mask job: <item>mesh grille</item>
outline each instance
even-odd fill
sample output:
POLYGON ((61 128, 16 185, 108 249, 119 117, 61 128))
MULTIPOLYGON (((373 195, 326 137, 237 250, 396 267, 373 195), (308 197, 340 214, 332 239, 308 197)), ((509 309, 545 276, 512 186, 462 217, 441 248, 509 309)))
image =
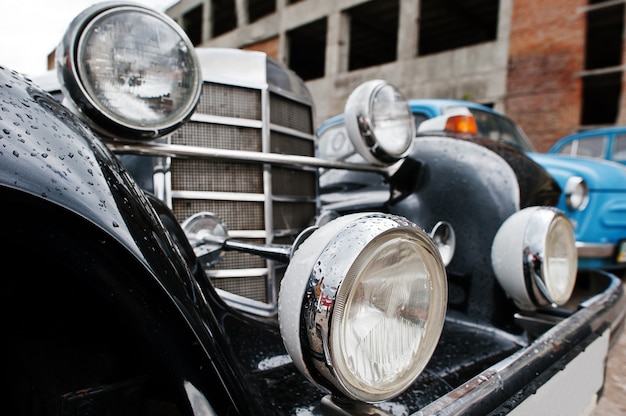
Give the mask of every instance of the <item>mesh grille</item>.
POLYGON ((233 150, 243 150, 260 152, 262 143, 261 138, 261 131, 257 129, 216 124, 201 123, 191 121, 184 125, 172 135, 172 143, 183 145, 224 149, 233 150))
POLYGON ((218 200, 212 200, 208 199, 204 200, 175 198, 172 202, 172 206, 174 213, 179 220, 184 219, 198 212, 207 211, 215 213, 225 220, 229 230, 264 230, 263 203, 259 202, 226 201, 218 200))
MULTIPOLYGON (((286 244, 291 243, 299 231, 308 226, 316 214, 317 171, 249 163, 219 162, 211 160, 172 158, 171 167, 172 208, 179 222, 200 211, 211 211, 224 219, 230 232, 262 231, 266 233, 267 239, 244 239, 248 242, 286 244), (238 200, 238 193, 254 194, 265 203, 238 200), (264 172, 269 172, 271 179, 271 191, 264 188, 264 172), (215 199, 209 192, 233 193, 233 197, 229 199, 222 194, 219 199, 215 199), (207 192, 202 196, 185 197, 184 191, 207 192), (265 222, 266 217, 273 220, 273 228, 265 222), (269 208, 274 212, 265 213, 269 208)), ((262 90, 210 83, 205 83, 201 100, 196 110, 196 114, 201 114, 252 120, 262 120, 262 114, 271 114, 271 124, 293 129, 312 136, 313 128, 311 107, 274 93, 270 93, 270 111, 262 109, 262 90)), ((225 253, 222 261, 208 270, 216 287, 261 302, 268 302, 277 295, 266 292, 271 288, 278 288, 278 281, 282 278, 283 268, 276 264, 274 268, 266 261, 257 256, 229 251, 225 253), (241 271, 241 277, 218 277, 220 270, 241 271), (256 277, 253 272, 244 269, 261 270, 256 277)), ((262 152, 263 129, 203 122, 203 117, 189 122, 171 136, 172 144, 235 150, 262 152)), ((269 150, 274 153, 308 156, 314 156, 315 146, 313 140, 269 130, 269 150)), ((269 127, 266 120, 264 126, 269 127)))
POLYGON ((275 153, 296 155, 303 156, 310 156, 314 154, 314 143, 310 140, 303 139, 276 132, 272 132, 271 137, 271 152, 275 153))
POLYGON ((203 86, 201 99, 196 110, 197 113, 229 117, 261 120, 262 109, 261 102, 261 91, 247 88, 211 83, 205 83, 203 86))
POLYGON ((204 160, 195 160, 173 159, 171 166, 172 177, 171 181, 173 190, 224 192, 263 193, 262 171, 263 169, 261 165, 219 162, 204 160))
POLYGON ((272 169, 272 187, 274 195, 284 196, 309 197, 315 194, 316 190, 316 173, 311 171, 304 171, 275 166, 272 169))
POLYGON ((311 108, 303 104, 295 102, 284 97, 275 94, 271 94, 270 99, 270 106, 271 110, 270 115, 270 122, 282 126, 291 128, 299 131, 308 133, 313 131, 312 116, 311 108))

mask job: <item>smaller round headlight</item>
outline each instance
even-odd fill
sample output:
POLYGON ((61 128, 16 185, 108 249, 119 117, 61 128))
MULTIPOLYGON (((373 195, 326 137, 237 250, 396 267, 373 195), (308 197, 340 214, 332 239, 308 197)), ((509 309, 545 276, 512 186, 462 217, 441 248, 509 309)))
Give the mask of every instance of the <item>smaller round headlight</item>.
POLYGON ((344 216, 330 222, 313 233, 294 253, 281 284, 279 300, 279 320, 284 343, 297 368, 316 385, 339 396, 370 402, 382 401, 398 395, 410 385, 426 366, 438 342, 444 323, 447 299, 447 284, 445 267, 437 248, 425 232, 403 218, 383 214, 361 213, 344 216))
POLYGON ((445 221, 439 221, 432 229, 429 235, 433 240, 439 251, 446 266, 452 261, 456 247, 456 235, 454 229, 451 224, 445 221))
POLYGON ((573 229, 569 220, 563 212, 552 207, 529 207, 515 213, 504 222, 496 234, 492 247, 492 264, 499 283, 520 309, 530 311, 545 306, 556 306, 565 304, 569 300, 574 288, 577 271, 577 254, 573 229))
POLYGON ((586 207, 589 200, 589 189, 584 179, 578 176, 573 176, 567 179, 564 193, 566 205, 570 210, 584 210, 586 207))
POLYGON ((182 222, 181 226, 192 247, 197 257, 208 266, 213 264, 219 261, 222 255, 223 242, 228 238, 228 229, 225 223, 221 218, 214 214, 209 212, 199 212, 189 217, 182 222))
POLYGON ((408 103, 395 87, 382 80, 372 80, 359 85, 350 95, 346 103, 344 114, 346 127, 349 137, 357 151, 368 161, 375 164, 391 164, 406 156, 410 150, 414 137, 414 127, 413 118, 408 103))
POLYGON ((92 6, 77 16, 70 25, 56 51, 57 74, 61 83, 65 97, 94 129, 108 137, 135 140, 155 139, 172 131, 192 114, 200 95, 202 78, 197 56, 192 43, 181 28, 168 16, 138 5, 107 2, 92 6))

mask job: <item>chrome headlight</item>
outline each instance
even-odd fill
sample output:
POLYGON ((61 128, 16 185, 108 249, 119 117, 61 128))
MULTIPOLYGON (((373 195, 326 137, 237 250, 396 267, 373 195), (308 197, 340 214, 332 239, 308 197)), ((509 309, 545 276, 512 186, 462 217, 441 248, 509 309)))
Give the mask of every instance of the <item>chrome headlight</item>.
POLYGON ((531 311, 546 305, 554 306, 566 304, 573 292, 577 271, 577 254, 573 229, 569 220, 562 211, 549 207, 528 207, 514 214, 502 224, 494 239, 492 249, 492 263, 499 283, 520 309, 531 311))
POLYGON ((451 224, 445 221, 439 221, 432 229, 429 234, 439 251, 446 266, 453 260, 456 247, 456 235, 454 229, 451 224))
POLYGON ((364 83, 357 87, 350 95, 346 103, 344 114, 346 127, 349 137, 357 151, 368 161, 375 164, 391 164, 406 156, 410 150, 414 137, 415 130, 412 116, 408 103, 395 87, 382 80, 373 80, 364 83))
POLYGON ((578 176, 573 176, 567 179, 565 190, 565 200, 567 208, 574 210, 584 210, 589 200, 589 189, 584 179, 578 176))
POLYGON ((57 72, 65 96, 69 102, 91 125, 94 129, 107 136, 125 139, 154 139, 172 131, 190 116, 196 106, 201 90, 201 72, 193 45, 179 26, 170 17, 138 5, 103 3, 88 8, 72 21, 56 51, 57 72))
POLYGON ((361 213, 344 216, 332 221, 315 231, 294 253, 281 285, 279 300, 279 322, 284 343, 295 364, 304 375, 320 388, 349 398, 370 402, 385 400, 398 395, 410 385, 426 366, 438 342, 444 323, 447 299, 447 285, 445 268, 436 246, 425 232, 403 218, 384 214, 361 213))

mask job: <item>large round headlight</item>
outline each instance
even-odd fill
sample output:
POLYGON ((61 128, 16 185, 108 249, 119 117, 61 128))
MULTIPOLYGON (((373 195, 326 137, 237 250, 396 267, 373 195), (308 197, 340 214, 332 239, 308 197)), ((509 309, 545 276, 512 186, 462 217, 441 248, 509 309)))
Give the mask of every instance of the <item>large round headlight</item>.
POLYGON ((573 229, 569 220, 561 211, 551 207, 528 207, 514 214, 503 223, 494 239, 492 249, 492 263, 499 283, 520 309, 531 311, 543 306, 553 306, 562 305, 568 301, 574 289, 577 271, 577 254, 573 229))
POLYGON ((414 125, 412 115, 408 103, 395 87, 382 80, 372 80, 359 85, 349 96, 344 110, 345 123, 348 134, 356 150, 368 161, 375 164, 392 164, 407 155, 410 150, 414 137, 414 125))
POLYGON ((71 103, 96 130, 107 136, 125 139, 154 139, 172 131, 191 115, 201 92, 201 72, 193 45, 179 26, 167 16, 137 5, 124 5, 112 3, 103 3, 87 9, 73 20, 57 49, 57 71, 65 95, 71 103))
POLYGON ((403 218, 381 214, 362 213, 341 217, 323 226, 305 240, 293 256, 281 285, 279 300, 279 319, 284 343, 297 367, 314 383, 325 390, 344 397, 370 402, 385 400, 397 395, 407 388, 423 370, 437 345, 444 323, 447 298, 447 286, 445 268, 437 248, 425 232, 403 218))

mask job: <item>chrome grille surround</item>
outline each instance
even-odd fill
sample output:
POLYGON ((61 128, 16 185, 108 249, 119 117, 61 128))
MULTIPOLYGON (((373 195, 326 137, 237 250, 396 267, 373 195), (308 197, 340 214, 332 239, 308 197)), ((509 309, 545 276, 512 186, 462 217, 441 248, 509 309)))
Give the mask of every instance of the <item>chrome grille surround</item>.
MULTIPOLYGON (((319 171, 326 169, 356 170, 389 176, 398 166, 385 167, 317 157, 317 143, 313 129, 314 114, 311 95, 303 81, 295 74, 260 52, 215 48, 198 48, 197 52, 203 73, 204 91, 192 117, 173 134, 151 141, 104 138, 107 146, 118 158, 128 172, 146 192, 154 194, 172 208, 180 222, 198 212, 211 211, 226 220, 230 236, 249 243, 274 244, 291 244, 297 235, 318 218, 321 204, 319 196, 319 171)), ((243 253, 229 252, 221 263, 207 271, 217 290, 230 305, 257 315, 272 316, 276 314, 278 287, 286 266, 243 253)), ((45 79, 46 88, 61 102, 63 98, 58 78, 45 79)))
MULTIPOLYGON (((313 114, 311 98, 303 83, 291 73, 267 58, 265 54, 228 50, 198 49, 203 66, 204 85, 201 99, 191 120, 169 137, 169 145, 252 152, 315 157, 313 114), (271 80, 278 80, 282 85, 274 85, 271 80)), ((317 169, 312 167, 261 163, 252 160, 238 161, 196 157, 192 154, 184 157, 174 156, 167 157, 165 173, 155 174, 155 187, 180 221, 200 211, 210 211, 224 219, 232 237, 253 243, 291 244, 300 231, 311 224, 319 210, 317 169)), ((220 263, 206 270, 214 285, 227 302, 238 308, 269 316, 276 313, 278 287, 286 266, 248 254, 228 251, 220 263)))

